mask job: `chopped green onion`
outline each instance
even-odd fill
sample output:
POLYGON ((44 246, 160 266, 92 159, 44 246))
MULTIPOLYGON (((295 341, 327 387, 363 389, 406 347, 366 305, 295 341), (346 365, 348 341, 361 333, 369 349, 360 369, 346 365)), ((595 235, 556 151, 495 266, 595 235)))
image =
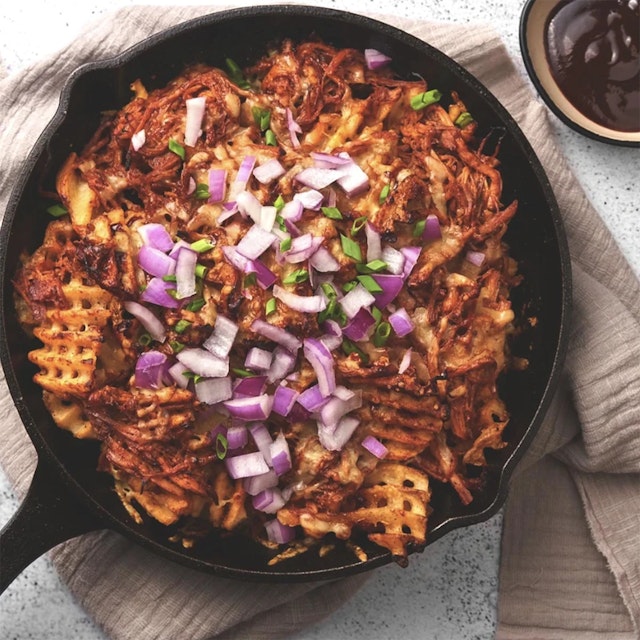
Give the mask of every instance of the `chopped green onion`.
POLYGON ((249 88, 250 84, 244 77, 241 69, 237 63, 230 58, 226 58, 225 62, 228 70, 230 79, 238 86, 245 89, 249 88))
POLYGON ((183 334, 186 329, 190 327, 192 323, 190 321, 183 319, 181 319, 176 323, 174 327, 174 331, 179 334, 183 334))
POLYGON ((222 433, 218 433, 216 437, 216 454, 219 460, 223 460, 226 456, 228 448, 228 441, 226 437, 222 433))
POLYGON ((275 312, 276 310, 277 303, 275 298, 271 298, 266 302, 265 307, 265 312, 267 316, 268 316, 275 312))
POLYGON ((177 282, 177 278, 176 275, 170 274, 169 274, 162 277, 162 280, 166 282, 172 282, 176 283, 177 282))
POLYGON ((374 332, 372 340, 376 347, 381 347, 385 345, 391 333, 391 326, 387 321, 379 323, 374 332))
POLYGON ((298 284, 307 281, 309 276, 307 269, 297 269, 292 272, 288 275, 282 280, 283 284, 298 284))
POLYGON ((195 198, 203 200, 208 199, 210 196, 209 188, 207 184, 202 183, 198 183, 195 190, 195 198))
POLYGON ((197 299, 190 301, 185 307, 186 310, 193 312, 197 312, 201 310, 205 304, 205 300, 202 298, 197 298, 197 299))
POLYGON ((265 133, 265 141, 267 145, 272 146, 277 146, 277 139, 274 132, 270 129, 268 129, 265 133))
POLYGON ((173 298, 173 299, 178 300, 177 295, 177 290, 175 289, 166 289, 166 293, 173 298))
POLYGON ((246 288, 255 285, 257 281, 257 276, 255 272, 247 274, 244 278, 243 283, 243 287, 246 288))
POLYGON ((54 204, 45 210, 52 216, 57 218, 65 215, 69 212, 63 205, 59 204, 54 204))
POLYGON ((342 288, 345 293, 347 293, 356 287, 358 283, 356 280, 352 280, 347 282, 342 285, 342 288))
POLYGON ((362 216, 355 219, 352 226, 351 231, 351 235, 356 235, 366 224, 368 219, 367 216, 362 216))
POLYGON ((411 98, 410 102, 411 106, 414 110, 420 110, 430 105, 437 103, 441 99, 442 95, 440 91, 434 89, 419 94, 411 98))
POLYGON ((178 341, 171 341, 170 340, 169 345, 174 353, 176 354, 183 350, 186 346, 184 344, 178 341))
POLYGON ((277 214, 275 220, 276 223, 281 231, 287 231, 287 229, 284 218, 279 214, 277 214))
POLYGON ((232 371, 236 376, 244 378, 250 377, 254 377, 256 374, 250 371, 240 368, 231 368, 232 371))
POLYGON ((340 234, 342 249, 345 254, 349 257, 353 259, 357 262, 362 262, 362 256, 361 249, 358 243, 344 235, 340 234))
POLYGON ((422 219, 424 220, 419 220, 415 225, 412 233, 413 237, 421 237, 424 232, 426 224, 426 219, 422 219))
POLYGON ((253 120, 259 128, 261 132, 265 132, 269 128, 270 124, 271 113, 270 109, 256 106, 252 107, 253 120))
POLYGON ((334 207, 322 207, 321 210, 324 215, 329 218, 335 220, 341 220, 344 218, 338 208, 334 207))
POLYGON ((275 206, 278 213, 281 211, 285 204, 285 201, 282 195, 280 193, 276 199, 273 204, 273 206, 275 206))
POLYGON ((347 320, 346 315, 338 303, 337 297, 331 297, 325 309, 318 314, 318 323, 321 324, 328 319, 332 319, 338 321, 341 326, 345 325, 347 320))
POLYGON ((185 371, 182 375, 189 379, 193 380, 195 382, 193 383, 198 383, 202 378, 202 376, 193 372, 189 371, 185 371))
POLYGON ((347 339, 343 339, 341 346, 344 353, 348 356, 352 353, 358 354, 364 364, 368 363, 369 359, 368 355, 364 352, 357 346, 351 341, 347 339))
POLYGON ((383 204, 387 198, 390 192, 390 186, 388 183, 383 186, 379 195, 379 204, 383 204))
POLYGON ((186 156, 185 150, 183 146, 179 143, 173 139, 169 139, 168 146, 169 150, 177 155, 184 161, 186 156))
POLYGON ((325 295, 329 300, 337 299, 337 292, 331 283, 326 282, 321 284, 321 288, 325 295))
POLYGON ((206 275, 207 269, 208 268, 203 265, 198 263, 195 268, 195 274, 197 278, 202 278, 206 275))
POLYGON ((280 249, 283 253, 287 251, 291 248, 292 244, 292 239, 289 235, 289 237, 283 239, 280 243, 280 249))
POLYGON ((382 313, 374 304, 370 309, 370 311, 375 320, 377 325, 381 322, 382 318, 382 313))
POLYGON ((463 128, 474 121, 474 119, 469 112, 465 111, 460 114, 453 124, 458 127, 463 128))
POLYGON ((365 264, 360 263, 356 265, 356 270, 360 273, 364 274, 371 273, 378 273, 386 269, 388 266, 386 262, 379 259, 377 259, 365 264))
POLYGON ((139 336, 138 341, 139 345, 143 346, 147 346, 152 342, 152 338, 150 334, 146 332, 144 333, 143 333, 139 336))
POLYGON ((360 283, 371 293, 379 293, 383 291, 382 287, 381 287, 371 275, 358 275, 357 278, 360 283))
POLYGON ((198 253, 203 253, 210 250, 214 248, 215 245, 209 240, 205 238, 200 239, 190 244, 191 249, 192 249, 198 253))

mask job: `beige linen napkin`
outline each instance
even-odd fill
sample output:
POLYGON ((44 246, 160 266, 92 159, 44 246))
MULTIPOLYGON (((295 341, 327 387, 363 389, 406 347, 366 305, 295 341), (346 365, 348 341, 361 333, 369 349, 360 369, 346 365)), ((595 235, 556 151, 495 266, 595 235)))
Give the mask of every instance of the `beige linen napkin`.
MULTIPOLYGON (((421 37, 457 60, 487 85, 519 122, 543 162, 560 203, 571 245, 575 284, 575 315, 564 383, 527 458, 523 462, 506 507, 497 634, 501 639, 638 638, 640 621, 640 287, 608 231, 586 199, 554 143, 546 113, 513 66, 497 34, 485 27, 430 23, 385 17, 386 21, 421 37)), ((168 563, 110 532, 90 534, 61 545, 51 553, 53 562, 77 599, 113 639, 281 638, 333 612, 366 579, 365 575, 334 583, 271 587, 216 578, 168 563)), ((0 149, 0 211, 4 211, 12 182, 32 144, 54 111, 63 81, 82 62, 110 57, 145 36, 208 11, 205 7, 177 8, 137 7, 124 9, 92 26, 63 52, 0 82, 0 149)), ((0 394, 0 462, 23 496, 34 468, 35 455, 3 384, 0 394)))

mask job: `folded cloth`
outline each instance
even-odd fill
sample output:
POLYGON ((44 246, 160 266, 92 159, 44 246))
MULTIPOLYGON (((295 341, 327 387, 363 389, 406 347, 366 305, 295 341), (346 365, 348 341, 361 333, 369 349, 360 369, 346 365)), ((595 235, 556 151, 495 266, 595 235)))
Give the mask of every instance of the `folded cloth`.
MULTIPOLYGON (((427 41, 457 60, 491 89, 521 125, 543 163, 558 198, 567 229, 574 268, 575 314, 565 378, 536 440, 520 466, 506 507, 500 578, 498 637, 502 639, 638 638, 640 624, 640 286, 605 226, 591 207, 555 145, 545 111, 517 72, 497 34, 487 27, 430 23, 387 16, 383 19, 427 41)), ((365 575, 328 583, 273 587, 232 581, 200 573, 167 562, 111 532, 92 533, 62 544, 50 553, 54 564, 74 595, 108 635, 116 639, 278 638, 288 635, 334 612, 366 579, 365 575)), ((11 185, 22 166, 28 150, 55 111, 62 83, 80 63, 111 57, 138 40, 177 23, 209 12, 211 7, 146 7, 125 8, 89 27, 64 51, 0 82, 0 147, 0 212, 5 209, 11 185)), ((3 383, 1 391, 0 462, 22 496, 34 469, 35 455, 3 383)))

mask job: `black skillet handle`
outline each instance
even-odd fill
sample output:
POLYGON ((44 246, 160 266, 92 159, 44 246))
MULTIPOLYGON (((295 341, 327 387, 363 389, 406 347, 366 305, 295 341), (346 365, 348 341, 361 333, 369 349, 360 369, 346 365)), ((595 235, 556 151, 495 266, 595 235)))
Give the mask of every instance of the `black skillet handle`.
POLYGON ((39 461, 27 495, 17 512, 0 532, 0 593, 2 593, 23 570, 44 553, 60 543, 87 532, 105 528, 105 525, 75 498, 46 463, 39 461))

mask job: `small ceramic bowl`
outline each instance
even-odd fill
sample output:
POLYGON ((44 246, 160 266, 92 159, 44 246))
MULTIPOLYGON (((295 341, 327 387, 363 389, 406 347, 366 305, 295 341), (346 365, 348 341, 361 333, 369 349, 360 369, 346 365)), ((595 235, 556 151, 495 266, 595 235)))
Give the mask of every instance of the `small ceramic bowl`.
POLYGON ((564 94, 553 75, 546 52, 545 41, 550 18, 560 4, 566 4, 568 0, 527 0, 522 12, 520 26, 520 46, 525 66, 537 90, 550 109, 569 127, 582 134, 605 143, 635 147, 640 146, 640 121, 637 131, 621 131, 610 128, 591 119, 579 110, 564 94))

